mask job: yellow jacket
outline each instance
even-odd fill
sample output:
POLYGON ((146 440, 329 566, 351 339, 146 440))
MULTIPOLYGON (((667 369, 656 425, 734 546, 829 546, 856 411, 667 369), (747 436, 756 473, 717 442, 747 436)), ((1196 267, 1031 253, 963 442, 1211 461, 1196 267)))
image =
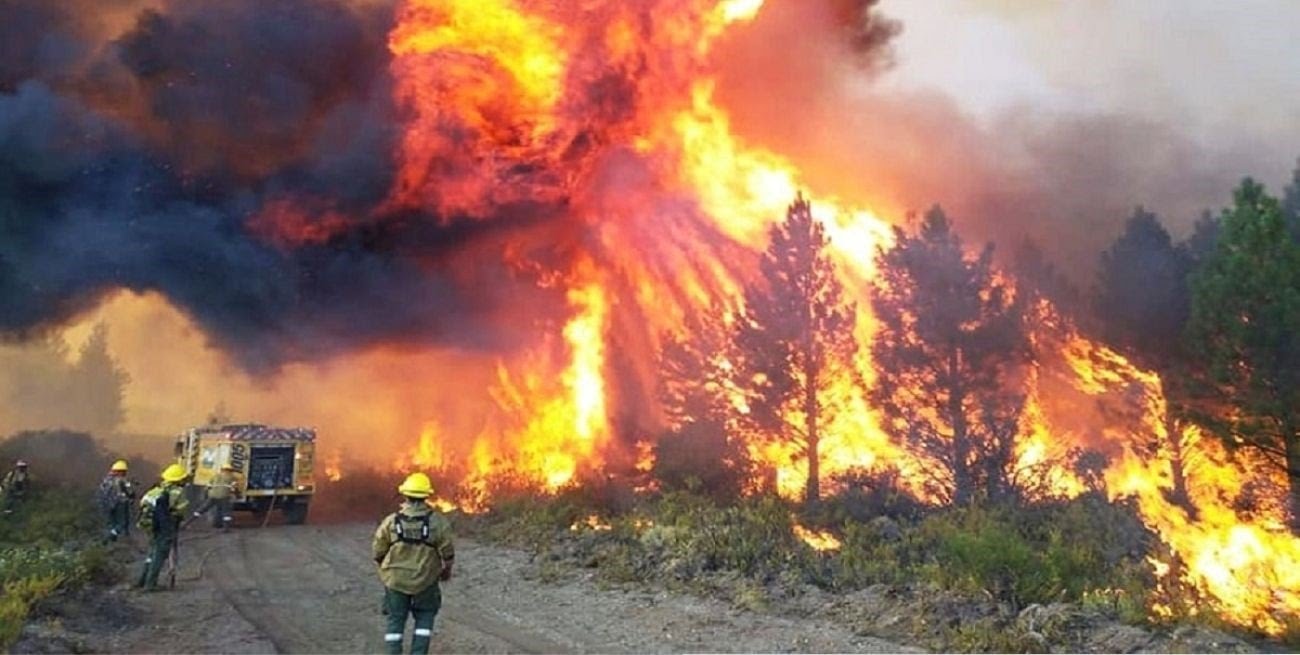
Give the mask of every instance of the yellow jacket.
POLYGON ((178 530, 181 522, 187 514, 189 504, 182 484, 164 482, 149 489, 142 498, 140 502, 141 513, 137 525, 153 533, 164 533, 169 534, 178 530), (154 521, 154 509, 163 493, 167 495, 170 520, 161 525, 156 525, 154 521))
POLYGON ((424 502, 407 502, 397 513, 391 514, 382 521, 375 532, 372 545, 373 558, 379 567, 379 577, 385 586, 400 593, 415 595, 437 583, 444 568, 451 565, 454 555, 451 527, 448 521, 424 502))

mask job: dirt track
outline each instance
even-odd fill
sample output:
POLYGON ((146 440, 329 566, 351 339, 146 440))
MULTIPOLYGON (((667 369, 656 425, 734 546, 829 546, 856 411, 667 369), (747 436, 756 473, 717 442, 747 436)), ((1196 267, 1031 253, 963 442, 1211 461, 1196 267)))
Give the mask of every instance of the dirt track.
MULTIPOLYGON (((153 594, 129 593, 145 617, 142 625, 103 636, 99 646, 109 652, 223 652, 228 653, 303 652, 374 652, 382 650, 380 605, 381 591, 368 553, 371 525, 281 526, 238 529, 226 535, 201 530, 185 535, 177 589, 153 594)), ((880 639, 857 636, 837 625, 737 610, 724 603, 675 593, 603 588, 578 572, 553 583, 536 580, 525 553, 459 540, 456 578, 444 585, 444 603, 435 628, 434 652, 753 652, 757 651, 890 652, 905 648, 880 639)))

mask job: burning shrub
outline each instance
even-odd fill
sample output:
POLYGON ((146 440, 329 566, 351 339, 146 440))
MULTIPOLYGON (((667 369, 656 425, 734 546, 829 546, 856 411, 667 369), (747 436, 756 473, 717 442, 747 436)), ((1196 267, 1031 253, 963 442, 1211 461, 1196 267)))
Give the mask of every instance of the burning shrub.
POLYGON ((719 425, 692 423, 663 437, 656 443, 653 473, 663 490, 680 490, 704 493, 718 500, 739 497, 749 473, 745 467, 733 463, 745 461, 743 451, 734 440, 728 439, 725 429, 719 425))
POLYGON ((375 469, 358 469, 349 471, 335 480, 325 479, 318 487, 318 492, 313 502, 312 510, 313 521, 375 520, 394 509, 400 501, 396 488, 400 482, 400 476, 375 469))
POLYGON ((879 471, 860 469, 851 470, 835 477, 833 486, 839 491, 826 499, 810 513, 805 514, 821 525, 841 525, 847 520, 865 522, 880 517, 887 517, 894 520, 917 521, 927 508, 903 488, 900 471, 891 468, 879 471))

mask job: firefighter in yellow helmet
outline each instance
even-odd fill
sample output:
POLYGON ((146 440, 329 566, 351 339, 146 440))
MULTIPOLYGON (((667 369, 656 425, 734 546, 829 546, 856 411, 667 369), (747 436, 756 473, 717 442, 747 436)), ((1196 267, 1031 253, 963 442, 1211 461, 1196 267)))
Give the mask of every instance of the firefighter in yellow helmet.
POLYGON ((129 536, 131 506, 135 498, 135 490, 133 482, 127 477, 128 465, 125 460, 116 460, 100 484, 98 495, 99 506, 105 515, 107 526, 106 541, 115 541, 120 537, 129 536))
POLYGON ((157 589, 157 580, 163 564, 173 554, 175 542, 179 535, 182 520, 186 515, 188 504, 184 491, 186 472, 179 464, 171 464, 161 473, 161 481, 145 493, 140 503, 141 511, 139 524, 151 537, 151 547, 138 581, 137 586, 150 591, 157 589))
POLYGON ((441 514, 435 512, 426 501, 433 492, 432 484, 426 474, 417 472, 408 476, 397 489, 405 500, 398 511, 385 517, 375 532, 372 545, 373 557, 379 568, 379 576, 385 587, 384 610, 387 617, 387 628, 384 638, 388 653, 400 655, 408 614, 414 617, 414 629, 410 653, 423 654, 429 651, 434 620, 441 605, 439 582, 450 579, 454 555, 451 526, 441 514))

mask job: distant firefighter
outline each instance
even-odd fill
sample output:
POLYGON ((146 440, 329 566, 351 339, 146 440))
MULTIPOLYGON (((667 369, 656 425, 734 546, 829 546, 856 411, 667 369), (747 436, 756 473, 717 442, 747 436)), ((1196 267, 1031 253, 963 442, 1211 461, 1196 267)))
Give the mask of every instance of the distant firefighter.
POLYGON ((222 466, 220 471, 213 476, 207 485, 207 497, 202 507, 193 514, 194 518, 198 518, 204 513, 210 511, 212 515, 212 526, 227 531, 232 521, 232 506, 235 498, 241 494, 242 487, 239 475, 231 464, 226 463, 222 466))
POLYGON ((5 514, 11 513, 16 505, 24 499, 29 489, 31 482, 26 461, 19 459, 15 463, 13 468, 0 481, 0 496, 4 500, 0 503, 5 514))
POLYGON ((108 473, 101 482, 98 493, 99 506, 104 513, 107 525, 106 540, 115 541, 120 537, 129 536, 131 509, 136 494, 133 482, 127 477, 129 464, 124 460, 117 460, 111 467, 108 473))
POLYGON ((434 620, 442 602, 439 582, 450 579, 454 557, 454 551, 450 524, 442 515, 433 511, 426 501, 433 492, 432 484, 424 473, 412 473, 397 489, 405 499, 399 511, 384 518, 375 532, 372 545, 373 557, 379 568, 379 576, 385 587, 384 612, 387 617, 387 628, 384 638, 388 654, 400 654, 408 615, 414 618, 414 629, 410 651, 413 655, 429 653, 434 620))

